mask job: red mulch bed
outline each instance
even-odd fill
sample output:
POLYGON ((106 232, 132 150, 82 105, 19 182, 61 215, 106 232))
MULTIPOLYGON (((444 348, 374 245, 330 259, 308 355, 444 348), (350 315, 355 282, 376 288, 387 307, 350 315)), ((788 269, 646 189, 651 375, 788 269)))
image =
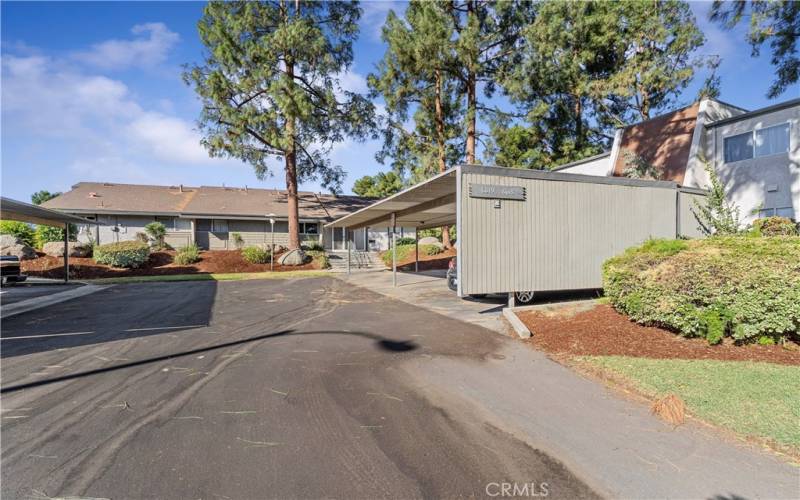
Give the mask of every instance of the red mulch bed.
MULTIPOLYGON (((457 255, 455 249, 447 249, 441 253, 431 256, 421 253, 419 256, 419 270, 426 270, 447 269, 450 260, 457 255)), ((398 270, 405 271, 414 271, 415 265, 414 256, 412 255, 410 259, 407 259, 398 263, 398 270)))
POLYGON ((800 349, 796 343, 788 343, 787 347, 760 345, 735 345, 727 339, 722 345, 710 346, 706 340, 697 338, 689 339, 660 328, 643 326, 631 321, 608 305, 603 304, 584 310, 578 306, 564 306, 557 309, 541 311, 525 311, 517 314, 533 333, 530 341, 536 348, 555 355, 578 356, 605 356, 614 355, 666 359, 704 359, 767 362, 790 365, 800 365, 800 349))
MULTIPOLYGON (((265 272, 270 270, 270 264, 251 264, 243 259, 240 251, 218 251, 201 251, 201 260, 195 264, 181 265, 173 263, 174 251, 153 252, 145 265, 136 269, 115 268, 95 263, 91 258, 70 258, 70 277, 74 279, 88 279, 133 276, 223 273, 265 272)), ((40 254, 39 258, 21 261, 22 271, 31 276, 58 279, 63 279, 63 258, 40 254)), ((274 266, 274 271, 288 271, 318 269, 313 262, 299 266, 274 266)))

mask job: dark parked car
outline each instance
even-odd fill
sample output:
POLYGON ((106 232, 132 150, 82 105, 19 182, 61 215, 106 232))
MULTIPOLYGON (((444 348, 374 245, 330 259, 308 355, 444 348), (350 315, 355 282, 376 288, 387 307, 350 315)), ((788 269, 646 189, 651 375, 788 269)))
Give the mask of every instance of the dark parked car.
POLYGON ((21 273, 20 262, 19 258, 16 256, 0 256, 0 282, 1 284, 21 282, 26 280, 27 276, 21 273))
MULTIPOLYGON (((457 291, 458 287, 457 268, 457 259, 454 257, 449 261, 446 275, 448 287, 453 291, 457 291)), ((515 302, 518 304, 528 304, 532 302, 534 298, 534 292, 530 291, 523 291, 521 292, 515 292, 515 302)), ((482 294, 480 295, 471 295, 472 297, 479 298, 486 297, 482 294)))

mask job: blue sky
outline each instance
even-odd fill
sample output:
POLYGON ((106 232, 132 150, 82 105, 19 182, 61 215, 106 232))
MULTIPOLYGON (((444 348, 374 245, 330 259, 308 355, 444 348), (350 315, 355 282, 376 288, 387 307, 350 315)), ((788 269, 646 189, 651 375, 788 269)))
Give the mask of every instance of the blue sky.
MULTIPOLYGON (((194 129, 200 106, 192 91, 180 80, 181 64, 200 60, 202 49, 195 28, 204 4, 199 2, 46 3, 2 2, 2 14, 2 195, 26 201, 36 190, 64 191, 78 181, 96 181, 165 184, 285 187, 282 173, 258 182, 250 167, 234 160, 210 159, 198 142, 199 136, 194 129)), ((771 102, 765 96, 773 74, 767 49, 760 58, 752 58, 741 28, 727 33, 705 20, 711 2, 691 5, 708 40, 701 53, 721 55, 722 100, 750 109, 797 97, 796 88, 771 102)), ((361 35, 355 47, 355 62, 343 79, 343 86, 355 91, 366 92, 365 78, 384 53, 379 30, 389 9, 403 10, 402 2, 362 2, 361 35)), ((343 187, 349 193, 356 178, 387 169, 375 161, 374 154, 380 147, 378 140, 364 143, 346 142, 335 146, 331 158, 349 173, 343 187)), ((700 73, 691 87, 681 96, 684 103, 693 101, 704 75, 700 73)), ((319 184, 308 183, 300 189, 320 191, 319 184)))

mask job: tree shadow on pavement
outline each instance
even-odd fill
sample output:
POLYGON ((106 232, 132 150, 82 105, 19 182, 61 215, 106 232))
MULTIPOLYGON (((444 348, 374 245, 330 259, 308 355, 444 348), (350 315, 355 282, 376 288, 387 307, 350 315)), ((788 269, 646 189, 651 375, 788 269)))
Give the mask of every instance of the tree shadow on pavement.
POLYGON ((329 334, 354 335, 373 340, 381 350, 391 352, 407 352, 417 349, 418 345, 412 341, 402 340, 391 340, 370 332, 338 331, 314 331, 300 332, 290 329, 276 332, 189 350, 95 369, 35 381, 21 384, 7 386, 0 389, 0 394, 11 393, 22 390, 80 378, 142 366, 166 360, 208 352, 244 344, 275 338, 287 336, 329 334))

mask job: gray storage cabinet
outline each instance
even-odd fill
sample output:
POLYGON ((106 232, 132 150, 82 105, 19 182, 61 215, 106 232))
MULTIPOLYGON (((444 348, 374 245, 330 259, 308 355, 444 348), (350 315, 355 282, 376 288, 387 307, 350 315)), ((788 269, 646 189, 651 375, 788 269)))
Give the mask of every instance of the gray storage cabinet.
POLYGON ((510 169, 461 166, 456 177, 458 207, 456 212, 459 285, 459 295, 506 292, 591 289, 602 287, 602 265, 604 261, 650 238, 674 238, 680 235, 692 237, 700 236, 692 211, 692 199, 705 199, 703 191, 682 189, 673 182, 651 181, 510 169), (518 199, 523 191, 525 199, 518 199))

